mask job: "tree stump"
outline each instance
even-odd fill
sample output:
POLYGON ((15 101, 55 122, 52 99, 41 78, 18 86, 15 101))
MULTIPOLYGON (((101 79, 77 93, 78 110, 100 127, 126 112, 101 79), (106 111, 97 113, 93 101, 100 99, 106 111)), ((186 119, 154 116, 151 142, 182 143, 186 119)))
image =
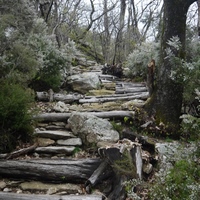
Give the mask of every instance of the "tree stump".
POLYGON ((104 147, 98 149, 99 154, 104 161, 99 166, 94 172, 90 178, 86 182, 86 192, 90 192, 87 188, 91 188, 100 182, 104 178, 110 176, 112 183, 111 189, 108 194, 105 194, 109 200, 114 200, 118 199, 122 200, 126 198, 126 193, 124 185, 125 180, 126 181, 134 178, 138 179, 142 179, 142 159, 141 144, 137 143, 138 142, 133 142, 127 139, 123 139, 117 143, 104 147))

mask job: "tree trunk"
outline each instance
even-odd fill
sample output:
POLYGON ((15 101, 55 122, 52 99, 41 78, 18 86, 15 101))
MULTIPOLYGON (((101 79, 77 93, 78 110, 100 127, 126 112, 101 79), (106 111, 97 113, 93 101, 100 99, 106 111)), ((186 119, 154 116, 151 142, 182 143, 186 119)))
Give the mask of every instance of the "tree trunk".
POLYGON ((178 1, 170 0, 164 0, 164 21, 162 37, 161 48, 161 65, 158 70, 157 81, 157 86, 154 91, 152 97, 147 106, 147 109, 150 115, 155 114, 157 123, 163 122, 168 128, 170 132, 176 131, 179 127, 179 119, 181 112, 182 101, 183 89, 183 84, 180 82, 175 81, 177 80, 172 80, 170 76, 172 68, 172 65, 169 60, 169 57, 167 57, 166 49, 171 47, 167 44, 170 39, 175 36, 179 38, 182 45, 181 50, 174 52, 175 56, 181 58, 179 59, 184 59, 185 55, 185 44, 186 22, 186 18, 188 9, 191 4, 196 1, 192 0, 176 0, 178 1))
POLYGON ((108 9, 107 2, 108 4, 108 0, 104 0, 104 11, 105 13, 103 17, 104 17, 104 26, 105 32, 103 37, 102 38, 102 44, 103 42, 102 50, 104 57, 104 59, 106 63, 110 63, 110 57, 109 53, 110 53, 109 49, 110 45, 110 34, 109 27, 110 29, 109 24, 108 9))
POLYGON ((19 161, 15 160, 1 160, 0 163, 0 176, 3 177, 8 177, 24 179, 33 180, 38 180, 61 183, 62 182, 80 183, 84 183, 92 174, 98 167, 100 165, 101 161, 100 159, 85 159, 73 160, 69 160, 65 159, 67 160, 23 160, 19 161))
POLYGON ((120 63, 123 61, 124 57, 123 53, 124 49, 123 40, 123 31, 125 24, 124 20, 125 16, 126 6, 126 1, 122 0, 120 0, 120 11, 119 24, 119 28, 116 39, 115 46, 115 54, 113 60, 113 64, 120 63))

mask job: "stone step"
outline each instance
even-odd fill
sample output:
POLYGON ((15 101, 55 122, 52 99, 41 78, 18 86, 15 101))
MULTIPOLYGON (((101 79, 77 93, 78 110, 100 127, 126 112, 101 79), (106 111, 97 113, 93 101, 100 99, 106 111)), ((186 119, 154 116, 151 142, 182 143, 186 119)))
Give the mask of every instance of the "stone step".
POLYGON ((52 154, 59 154, 72 155, 74 150, 75 150, 75 147, 73 146, 69 146, 71 147, 67 146, 67 147, 65 146, 62 147, 58 146, 49 146, 47 147, 37 147, 35 150, 35 152, 39 153, 52 154))
POLYGON ((74 136, 72 132, 68 131, 51 130, 44 130, 42 131, 38 130, 33 134, 36 136, 44 138, 48 138, 56 140, 63 139, 75 138, 77 136, 74 136))
POLYGON ((59 184, 48 183, 44 183, 37 181, 32 181, 30 182, 24 182, 19 185, 19 189, 20 188, 24 191, 36 191, 51 195, 54 194, 63 192, 61 193, 63 194, 80 194, 84 193, 82 191, 81 185, 69 183, 59 184))
POLYGON ((62 140, 57 140, 56 144, 57 142, 57 145, 72 146, 82 146, 82 140, 79 138, 68 138, 70 139, 62 140))

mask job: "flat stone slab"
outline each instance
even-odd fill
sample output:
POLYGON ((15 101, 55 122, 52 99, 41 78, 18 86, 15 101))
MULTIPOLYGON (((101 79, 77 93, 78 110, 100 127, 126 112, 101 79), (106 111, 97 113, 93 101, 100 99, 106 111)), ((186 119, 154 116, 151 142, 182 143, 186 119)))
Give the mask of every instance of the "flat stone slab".
POLYGON ((48 146, 53 145, 55 144, 55 140, 54 140, 47 138, 37 138, 36 140, 39 147, 44 147, 48 146))
POLYGON ((37 131, 33 134, 36 136, 42 137, 44 138, 48 138, 56 140, 61 139, 67 139, 76 137, 71 133, 73 132, 67 131, 60 131, 56 130, 58 131, 44 130, 46 131, 37 131))
POLYGON ((69 138, 71 139, 63 140, 57 140, 57 144, 59 145, 68 146, 81 146, 82 144, 82 140, 79 138, 69 138))
POLYGON ((52 154, 50 153, 55 154, 62 154, 71 155, 73 152, 75 148, 76 147, 70 146, 72 147, 60 147, 54 146, 51 146, 47 147, 39 147, 34 150, 38 153, 47 153, 47 154, 49 153, 52 154))
POLYGON ((44 191, 48 194, 54 194, 58 192, 63 192, 63 191, 67 194, 77 194, 77 193, 81 194, 82 192, 81 187, 79 185, 75 184, 68 184, 70 183, 64 184, 55 184, 43 183, 36 181, 33 181, 29 182, 25 182, 20 184, 20 188, 23 190, 34 191, 44 191))

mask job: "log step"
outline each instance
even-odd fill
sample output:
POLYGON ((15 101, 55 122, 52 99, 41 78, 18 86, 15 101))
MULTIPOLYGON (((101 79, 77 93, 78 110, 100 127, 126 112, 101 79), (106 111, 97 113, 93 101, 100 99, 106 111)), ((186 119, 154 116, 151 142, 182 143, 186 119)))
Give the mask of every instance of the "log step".
POLYGON ((116 82, 116 86, 121 87, 132 87, 130 88, 137 87, 145 87, 145 83, 139 83, 125 82, 116 82))
MULTIPOLYGON (((128 117, 133 118, 135 116, 135 112, 134 111, 130 111, 114 110, 116 111, 100 112, 85 112, 86 114, 89 113, 98 117, 103 118, 119 118, 128 117)), ((65 121, 70 117, 71 113, 42 113, 44 114, 39 114, 34 116, 34 119, 46 122, 61 121, 65 121)), ((46 131, 40 131, 42 132, 41 135, 46 131)), ((36 135, 38 133, 37 131, 36 135)))
POLYGON ((133 88, 116 88, 115 93, 116 94, 133 93, 140 92, 147 92, 147 88, 145 87, 135 87, 133 88))
POLYGON ((41 159, 19 160, 0 160, 0 176, 6 178, 10 178, 8 177, 15 178, 21 180, 35 180, 47 182, 62 183, 78 183, 80 184, 85 182, 92 174, 98 167, 101 161, 101 160, 97 158, 92 159, 90 158, 82 159, 45 159, 39 160, 41 159))
POLYGON ((141 93, 136 93, 131 96, 126 96, 116 97, 100 98, 83 99, 79 99, 79 103, 101 103, 105 102, 118 101, 116 100, 121 101, 127 101, 135 99, 147 99, 149 97, 149 93, 147 92, 139 92, 141 93))
POLYGON ((52 200, 102 200, 102 196, 100 195, 45 195, 27 194, 20 194, 12 193, 0 192, 0 200, 33 200, 52 200))

